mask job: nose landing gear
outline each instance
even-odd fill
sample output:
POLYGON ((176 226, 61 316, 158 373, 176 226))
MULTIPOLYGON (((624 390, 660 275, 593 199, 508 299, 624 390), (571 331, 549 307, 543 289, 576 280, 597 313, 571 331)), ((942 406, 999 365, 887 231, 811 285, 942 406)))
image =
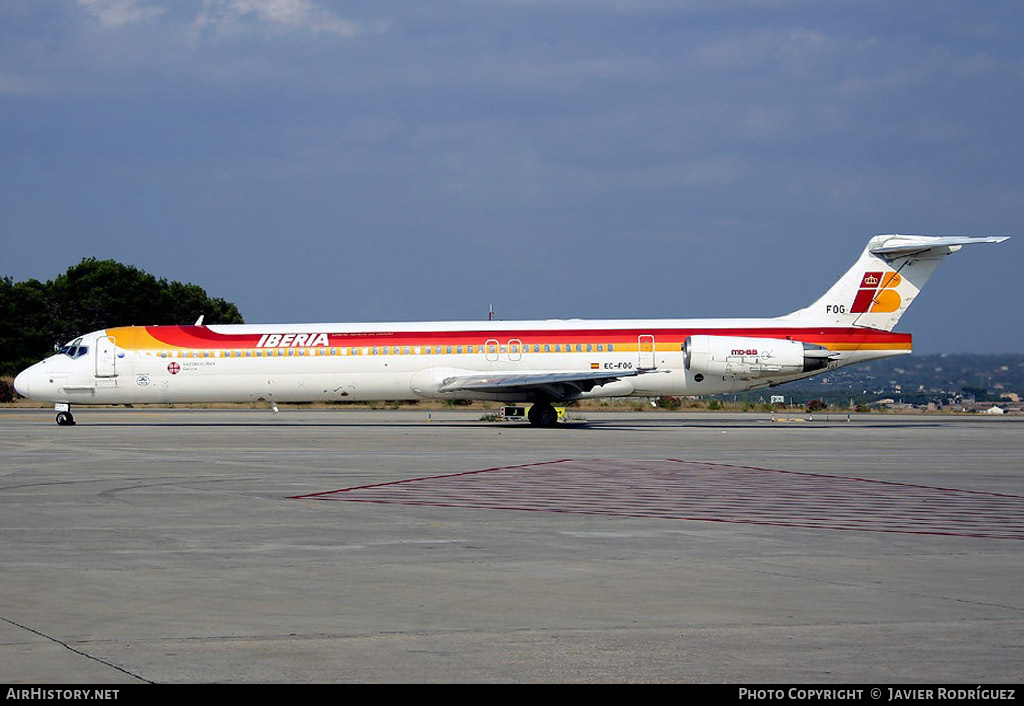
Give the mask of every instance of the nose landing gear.
POLYGON ((65 405, 59 404, 55 406, 57 410, 56 421, 57 425, 62 426, 74 426, 76 423, 70 409, 70 405, 65 405))

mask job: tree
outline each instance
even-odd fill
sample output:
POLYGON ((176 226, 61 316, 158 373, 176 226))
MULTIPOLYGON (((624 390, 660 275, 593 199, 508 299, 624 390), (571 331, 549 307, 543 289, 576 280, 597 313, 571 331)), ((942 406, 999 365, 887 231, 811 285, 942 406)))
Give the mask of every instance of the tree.
POLYGON ((0 280, 0 358, 0 374, 13 374, 35 362, 53 347, 52 314, 47 286, 36 280, 14 283, 10 277, 5 277, 0 280))
POLYGON ((42 357, 56 346, 65 343, 84 333, 115 326, 130 325, 190 324, 202 315, 206 324, 245 323, 235 304, 211 297, 199 286, 158 278, 135 267, 114 261, 87 258, 46 284, 33 280, 15 283, 9 276, 0 281, 0 374, 11 375, 42 357))
POLYGON ((811 413, 818 411, 822 411, 828 408, 828 403, 819 398, 810 400, 807 405, 806 410, 811 413))

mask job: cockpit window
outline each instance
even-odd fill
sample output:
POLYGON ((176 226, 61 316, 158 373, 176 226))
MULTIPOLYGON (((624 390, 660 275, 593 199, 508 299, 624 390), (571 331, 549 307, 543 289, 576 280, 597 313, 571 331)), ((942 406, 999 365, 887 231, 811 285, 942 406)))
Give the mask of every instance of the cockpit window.
POLYGON ((80 337, 60 348, 59 352, 69 356, 71 359, 76 359, 85 355, 88 353, 88 346, 82 345, 82 339, 80 337))

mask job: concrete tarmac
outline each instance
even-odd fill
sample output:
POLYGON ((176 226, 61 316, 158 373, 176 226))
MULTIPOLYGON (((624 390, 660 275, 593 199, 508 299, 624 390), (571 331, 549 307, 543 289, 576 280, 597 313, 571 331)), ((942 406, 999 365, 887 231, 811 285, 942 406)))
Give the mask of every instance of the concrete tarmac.
POLYGON ((1020 682, 1024 664, 1024 418, 860 415, 773 422, 766 414, 586 413, 587 420, 551 429, 479 421, 480 412, 285 410, 78 409, 76 427, 56 427, 51 411, 10 408, 0 412, 0 683, 513 682, 940 683, 1020 682))

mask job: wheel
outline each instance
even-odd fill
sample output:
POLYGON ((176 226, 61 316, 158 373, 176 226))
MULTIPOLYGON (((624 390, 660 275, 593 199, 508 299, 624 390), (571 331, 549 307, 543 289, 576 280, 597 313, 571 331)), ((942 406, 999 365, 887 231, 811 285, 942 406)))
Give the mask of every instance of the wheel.
POLYGON ((528 413, 528 419, 532 425, 542 427, 552 427, 557 423, 558 415, 556 411, 550 404, 544 403, 540 403, 532 405, 528 413))
POLYGON ((61 412, 56 415, 56 423, 61 426, 70 426, 75 424, 73 416, 70 412, 61 412))

